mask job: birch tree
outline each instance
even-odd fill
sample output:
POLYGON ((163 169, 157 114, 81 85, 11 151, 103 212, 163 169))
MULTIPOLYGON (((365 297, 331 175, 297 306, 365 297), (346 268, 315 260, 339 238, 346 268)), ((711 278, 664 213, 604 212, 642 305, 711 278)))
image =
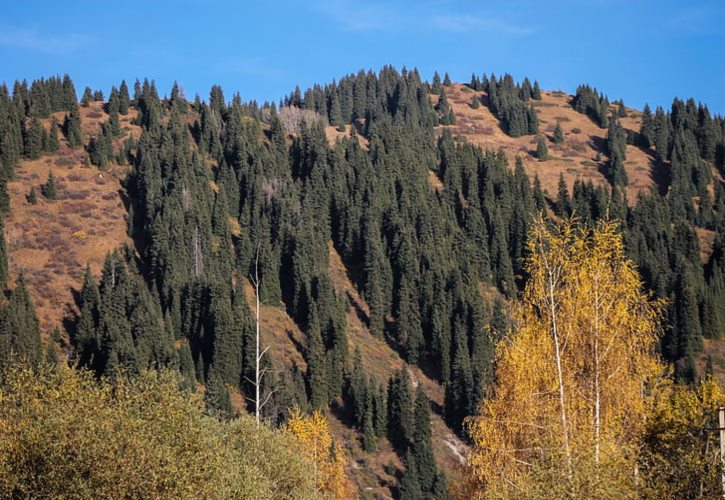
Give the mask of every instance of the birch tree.
POLYGON ((626 497, 635 495, 635 465, 652 387, 664 370, 655 352, 660 329, 661 303, 653 302, 645 292, 633 263, 626 258, 616 223, 602 222, 593 228, 579 227, 571 219, 548 226, 544 219, 534 221, 528 244, 527 283, 521 298, 512 308, 513 323, 511 335, 497 346, 497 386, 492 397, 483 402, 478 416, 467 421, 474 445, 470 460, 481 496, 626 497))

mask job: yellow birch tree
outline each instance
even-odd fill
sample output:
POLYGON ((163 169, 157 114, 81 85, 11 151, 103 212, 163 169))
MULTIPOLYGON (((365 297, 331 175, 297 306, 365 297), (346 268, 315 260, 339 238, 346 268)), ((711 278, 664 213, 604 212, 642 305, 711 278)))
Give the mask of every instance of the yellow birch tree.
POLYGON ((319 491, 327 498, 340 499, 348 499, 357 498, 357 491, 347 475, 345 468, 344 452, 341 447, 333 442, 326 417, 317 410, 310 415, 303 414, 299 409, 295 407, 287 423, 287 429, 296 437, 305 460, 310 466, 319 491))
POLYGON ((513 328, 510 336, 497 346, 496 387, 492 397, 483 402, 478 415, 466 421, 474 444, 470 460, 480 496, 544 498, 579 497, 594 498, 635 496, 636 486, 635 475, 636 463, 652 386, 660 379, 664 369, 656 354, 662 304, 651 301, 632 262, 626 258, 616 223, 602 221, 592 228, 578 226, 572 219, 549 224, 540 218, 533 223, 528 244, 527 283, 521 298, 512 308, 513 328))

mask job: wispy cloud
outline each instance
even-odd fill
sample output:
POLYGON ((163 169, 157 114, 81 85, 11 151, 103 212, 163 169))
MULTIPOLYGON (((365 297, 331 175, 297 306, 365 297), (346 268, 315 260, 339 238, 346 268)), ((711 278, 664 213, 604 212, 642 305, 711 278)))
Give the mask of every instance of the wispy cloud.
POLYGON ((432 5, 425 2, 403 8, 393 2, 377 3, 372 1, 362 2, 358 0, 316 0, 311 3, 317 11, 331 20, 340 30, 353 32, 400 31, 441 31, 455 33, 481 32, 514 35, 525 35, 533 32, 531 28, 514 24, 492 14, 482 15, 462 12, 451 8, 449 13, 440 13, 442 7, 448 8, 447 2, 436 2, 432 5))
POLYGON ((5 27, 0 29, 0 45, 3 46, 34 50, 57 55, 67 55, 87 46, 93 41, 92 37, 81 33, 52 34, 40 33, 38 30, 25 28, 5 27))
POLYGON ((285 76, 285 72, 281 69, 263 61, 257 58, 232 57, 222 60, 220 66, 226 71, 243 76, 255 77, 270 80, 274 80, 279 79, 285 76))
POLYGON ((390 4, 359 3, 353 0, 318 0, 312 3, 317 11, 329 18, 340 28, 345 31, 361 32, 390 30, 399 28, 403 19, 390 4))
POLYGON ((459 33, 463 33, 473 31, 491 33, 498 33, 514 35, 524 35, 531 34, 533 30, 527 27, 515 25, 494 16, 454 15, 436 15, 431 17, 432 24, 440 30, 459 33))

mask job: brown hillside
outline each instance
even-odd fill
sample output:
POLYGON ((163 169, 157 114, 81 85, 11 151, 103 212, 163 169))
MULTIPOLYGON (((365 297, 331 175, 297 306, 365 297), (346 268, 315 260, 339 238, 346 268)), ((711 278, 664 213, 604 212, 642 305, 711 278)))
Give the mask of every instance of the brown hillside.
MULTIPOLYGON (((123 203, 120 180, 125 174, 125 168, 114 166, 102 171, 92 166, 84 166, 85 150, 81 148, 70 149, 63 138, 58 153, 42 156, 39 160, 21 161, 16 170, 16 178, 7 184, 12 208, 5 221, 6 240, 9 248, 9 264, 13 276, 23 274, 35 304, 43 334, 48 335, 56 326, 63 330, 63 320, 77 312, 73 292, 79 290, 86 264, 90 264, 93 273, 99 274, 106 254, 127 242, 126 210, 123 203), (41 185, 46 182, 51 171, 56 179, 58 200, 48 201, 41 195, 41 185), (35 188, 38 201, 36 205, 29 204, 26 199, 31 187, 35 188)), ((83 133, 87 144, 90 135, 98 133, 101 122, 109 117, 102 110, 102 104, 98 102, 81 109, 83 133)), ((126 134, 139 135, 139 128, 129 123, 135 112, 122 118, 121 122, 126 134)), ((56 117, 61 124, 65 113, 57 113, 56 117)), ((49 118, 43 125, 49 127, 49 118)))
MULTIPOLYGON (((527 172, 532 178, 538 174, 544 189, 552 196, 556 195, 559 176, 563 174, 570 190, 576 179, 589 180, 596 184, 602 185, 609 184, 602 172, 606 159, 604 152, 607 130, 599 128, 586 116, 574 110, 570 103, 572 96, 559 91, 542 92, 542 101, 531 101, 538 114, 540 132, 546 137, 550 160, 540 161, 535 157, 536 138, 530 135, 517 138, 510 137, 501 128, 499 121, 484 104, 475 110, 470 105, 473 94, 487 98, 486 92, 475 92, 463 84, 455 84, 444 89, 456 117, 456 124, 450 127, 454 135, 462 137, 487 149, 504 149, 513 164, 513 158, 520 156, 527 172), (562 144, 554 144, 553 131, 558 121, 566 137, 562 144), (599 152, 601 161, 595 161, 599 152)), ((635 201, 637 191, 648 190, 658 186, 657 169, 652 152, 628 144, 627 149, 626 171, 630 181, 627 190, 629 202, 635 201)), ((641 121, 641 112, 627 108, 629 117, 621 119, 624 128, 639 131, 641 121)), ((438 96, 431 96, 436 103, 438 96)))

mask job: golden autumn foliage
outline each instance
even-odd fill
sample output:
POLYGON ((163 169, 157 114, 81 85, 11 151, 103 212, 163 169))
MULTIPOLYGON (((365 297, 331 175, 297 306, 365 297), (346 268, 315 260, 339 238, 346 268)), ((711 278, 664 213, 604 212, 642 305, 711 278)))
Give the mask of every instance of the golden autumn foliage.
POLYGON ((509 498, 516 497, 547 497, 626 498, 636 496, 635 468, 653 387, 665 370, 655 354, 662 306, 648 299, 633 263, 626 258, 621 238, 614 223, 604 221, 593 228, 580 227, 570 220, 550 225, 539 218, 533 225, 528 246, 529 258, 526 268, 529 278, 522 296, 512 309, 513 331, 497 348, 496 388, 492 397, 484 401, 478 415, 467 422, 474 445, 470 461, 480 496, 509 498))
POLYGON ((309 465, 318 489, 326 498, 339 499, 350 499, 357 498, 356 489, 346 474, 344 452, 341 447, 333 442, 326 417, 317 410, 308 416, 304 414, 296 407, 292 412, 287 424, 287 429, 297 440, 305 460, 309 465))
POLYGON ((645 445, 639 461, 642 480, 642 497, 651 499, 672 498, 713 498, 722 496, 720 476, 721 470, 718 437, 718 408, 725 403, 725 396, 720 385, 714 380, 707 378, 694 387, 671 383, 662 384, 654 401, 647 421, 644 439, 645 445))
POLYGON ((320 497, 306 461, 297 450, 296 440, 287 433, 257 426, 253 418, 245 416, 227 423, 205 415, 200 396, 178 390, 178 374, 149 372, 130 381, 98 382, 90 373, 62 366, 33 369, 16 365, 0 373, 0 498, 115 498, 304 499, 320 497))

